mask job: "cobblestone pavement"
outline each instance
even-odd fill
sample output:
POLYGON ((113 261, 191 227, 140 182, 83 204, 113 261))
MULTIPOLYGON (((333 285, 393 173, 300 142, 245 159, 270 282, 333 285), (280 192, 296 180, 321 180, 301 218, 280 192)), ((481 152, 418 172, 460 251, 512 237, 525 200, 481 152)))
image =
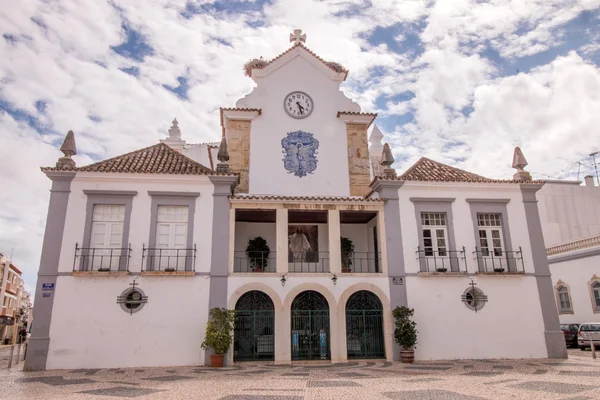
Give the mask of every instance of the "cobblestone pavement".
POLYGON ((600 359, 593 360, 589 351, 570 350, 570 360, 528 360, 440 361, 418 362, 412 365, 398 364, 379 361, 348 362, 347 364, 274 366, 270 365, 245 365, 220 369, 199 367, 61 370, 25 373, 16 369, 0 371, 0 399, 80 399, 101 400, 125 398, 149 399, 252 400, 350 399, 435 400, 449 399, 466 400, 499 399, 568 399, 573 400, 600 399, 600 359))

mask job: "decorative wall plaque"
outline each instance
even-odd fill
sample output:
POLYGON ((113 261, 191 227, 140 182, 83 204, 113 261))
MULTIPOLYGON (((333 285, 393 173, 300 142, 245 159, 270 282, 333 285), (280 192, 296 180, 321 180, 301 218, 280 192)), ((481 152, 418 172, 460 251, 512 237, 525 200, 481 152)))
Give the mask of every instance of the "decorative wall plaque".
POLYGON ((284 158, 283 157, 284 166, 288 173, 292 173, 300 178, 313 173, 317 167, 317 158, 319 141, 310 133, 299 130, 293 132, 289 132, 286 137, 282 139, 282 143, 284 158))

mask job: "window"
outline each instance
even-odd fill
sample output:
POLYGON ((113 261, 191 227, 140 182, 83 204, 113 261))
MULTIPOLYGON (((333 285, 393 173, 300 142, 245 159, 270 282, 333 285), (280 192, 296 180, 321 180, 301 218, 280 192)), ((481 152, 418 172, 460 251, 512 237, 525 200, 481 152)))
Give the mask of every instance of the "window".
POLYGON ((188 230, 188 206, 158 206, 158 210, 156 232, 156 239, 157 257, 156 261, 160 270, 169 269, 178 269, 178 266, 185 268, 186 258, 186 251, 180 251, 187 248, 188 230))
POLYGON ((559 312, 563 313, 568 312, 572 312, 570 296, 568 288, 565 286, 558 286, 557 291, 558 300, 559 306, 559 312))
POLYGON ((600 312, 600 281, 596 281, 591 284, 592 298, 594 311, 596 311, 600 312))
POLYGON ((446 213, 439 213, 421 212, 421 219, 423 239, 424 256, 435 256, 444 257, 448 255, 447 240, 447 234, 446 213))
POLYGON ((478 229, 479 245, 481 249, 481 255, 484 257, 501 257, 503 253, 502 225, 501 224, 501 214, 497 213, 478 213, 477 216, 478 229))
POLYGON ((106 269, 110 270, 113 267, 118 266, 121 252, 113 250, 122 248, 123 233, 125 212, 125 205, 111 205, 95 204, 93 209, 90 244, 90 253, 89 261, 93 269, 106 269))

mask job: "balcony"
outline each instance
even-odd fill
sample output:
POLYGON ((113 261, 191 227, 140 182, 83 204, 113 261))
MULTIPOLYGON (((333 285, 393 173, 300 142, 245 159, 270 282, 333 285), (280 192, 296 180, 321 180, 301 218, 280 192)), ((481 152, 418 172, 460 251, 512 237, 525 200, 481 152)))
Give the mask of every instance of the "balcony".
POLYGON ((431 248, 422 249, 419 246, 415 256, 418 261, 420 266, 420 273, 444 274, 449 273, 467 273, 466 256, 466 252, 464 247, 460 250, 444 250, 446 249, 435 250, 431 248))
POLYGON ((341 269, 342 273, 377 273, 381 272, 381 252, 341 252, 341 269))
POLYGON ((276 272, 276 253, 273 251, 265 252, 267 251, 234 251, 234 272, 249 273, 259 273, 276 272))
POLYGON ((149 248, 143 247, 142 256, 142 271, 146 273, 154 272, 159 273, 195 273, 196 249, 196 245, 192 248, 149 248))
POLYGON ((292 273, 325 273, 330 271, 329 258, 329 252, 318 251, 296 252, 289 251, 288 254, 288 271, 292 273))
POLYGON ((131 245, 127 248, 86 248, 80 247, 76 243, 73 267, 73 271, 78 272, 96 272, 100 273, 119 272, 129 272, 129 262, 131 254, 131 245))
POLYGON ((473 254, 475 260, 477 260, 479 273, 494 274, 524 274, 524 267, 523 256, 521 246, 518 251, 509 251, 498 249, 476 248, 476 250, 473 254))

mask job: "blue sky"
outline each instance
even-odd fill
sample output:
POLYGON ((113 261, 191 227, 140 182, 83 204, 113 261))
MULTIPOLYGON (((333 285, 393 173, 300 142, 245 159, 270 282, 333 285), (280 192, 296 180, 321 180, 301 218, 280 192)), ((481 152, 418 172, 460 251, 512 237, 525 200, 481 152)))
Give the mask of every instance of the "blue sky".
POLYGON ((289 48, 288 35, 295 28, 303 28, 308 37, 306 45, 324 59, 339 62, 351 71, 342 89, 366 111, 380 113, 376 122, 392 146, 399 171, 407 168, 422 155, 490 177, 511 177, 512 148, 521 145, 535 178, 575 178, 581 161, 580 178, 592 171, 590 153, 600 148, 600 0, 445 0, 350 0, 258 1, 160 0, 142 3, 132 0, 31 1, 0 8, 0 141, 1 175, 0 251, 8 252, 14 247, 15 263, 24 270, 29 288, 35 280, 47 208, 49 181, 39 172, 39 165, 52 165, 60 155, 58 148, 68 129, 76 131, 80 165, 150 145, 165 135, 173 117, 178 117, 184 138, 190 142, 214 141, 220 137, 218 107, 234 105, 236 100, 252 90, 253 81, 243 75, 243 64, 254 57, 272 58, 289 48))

